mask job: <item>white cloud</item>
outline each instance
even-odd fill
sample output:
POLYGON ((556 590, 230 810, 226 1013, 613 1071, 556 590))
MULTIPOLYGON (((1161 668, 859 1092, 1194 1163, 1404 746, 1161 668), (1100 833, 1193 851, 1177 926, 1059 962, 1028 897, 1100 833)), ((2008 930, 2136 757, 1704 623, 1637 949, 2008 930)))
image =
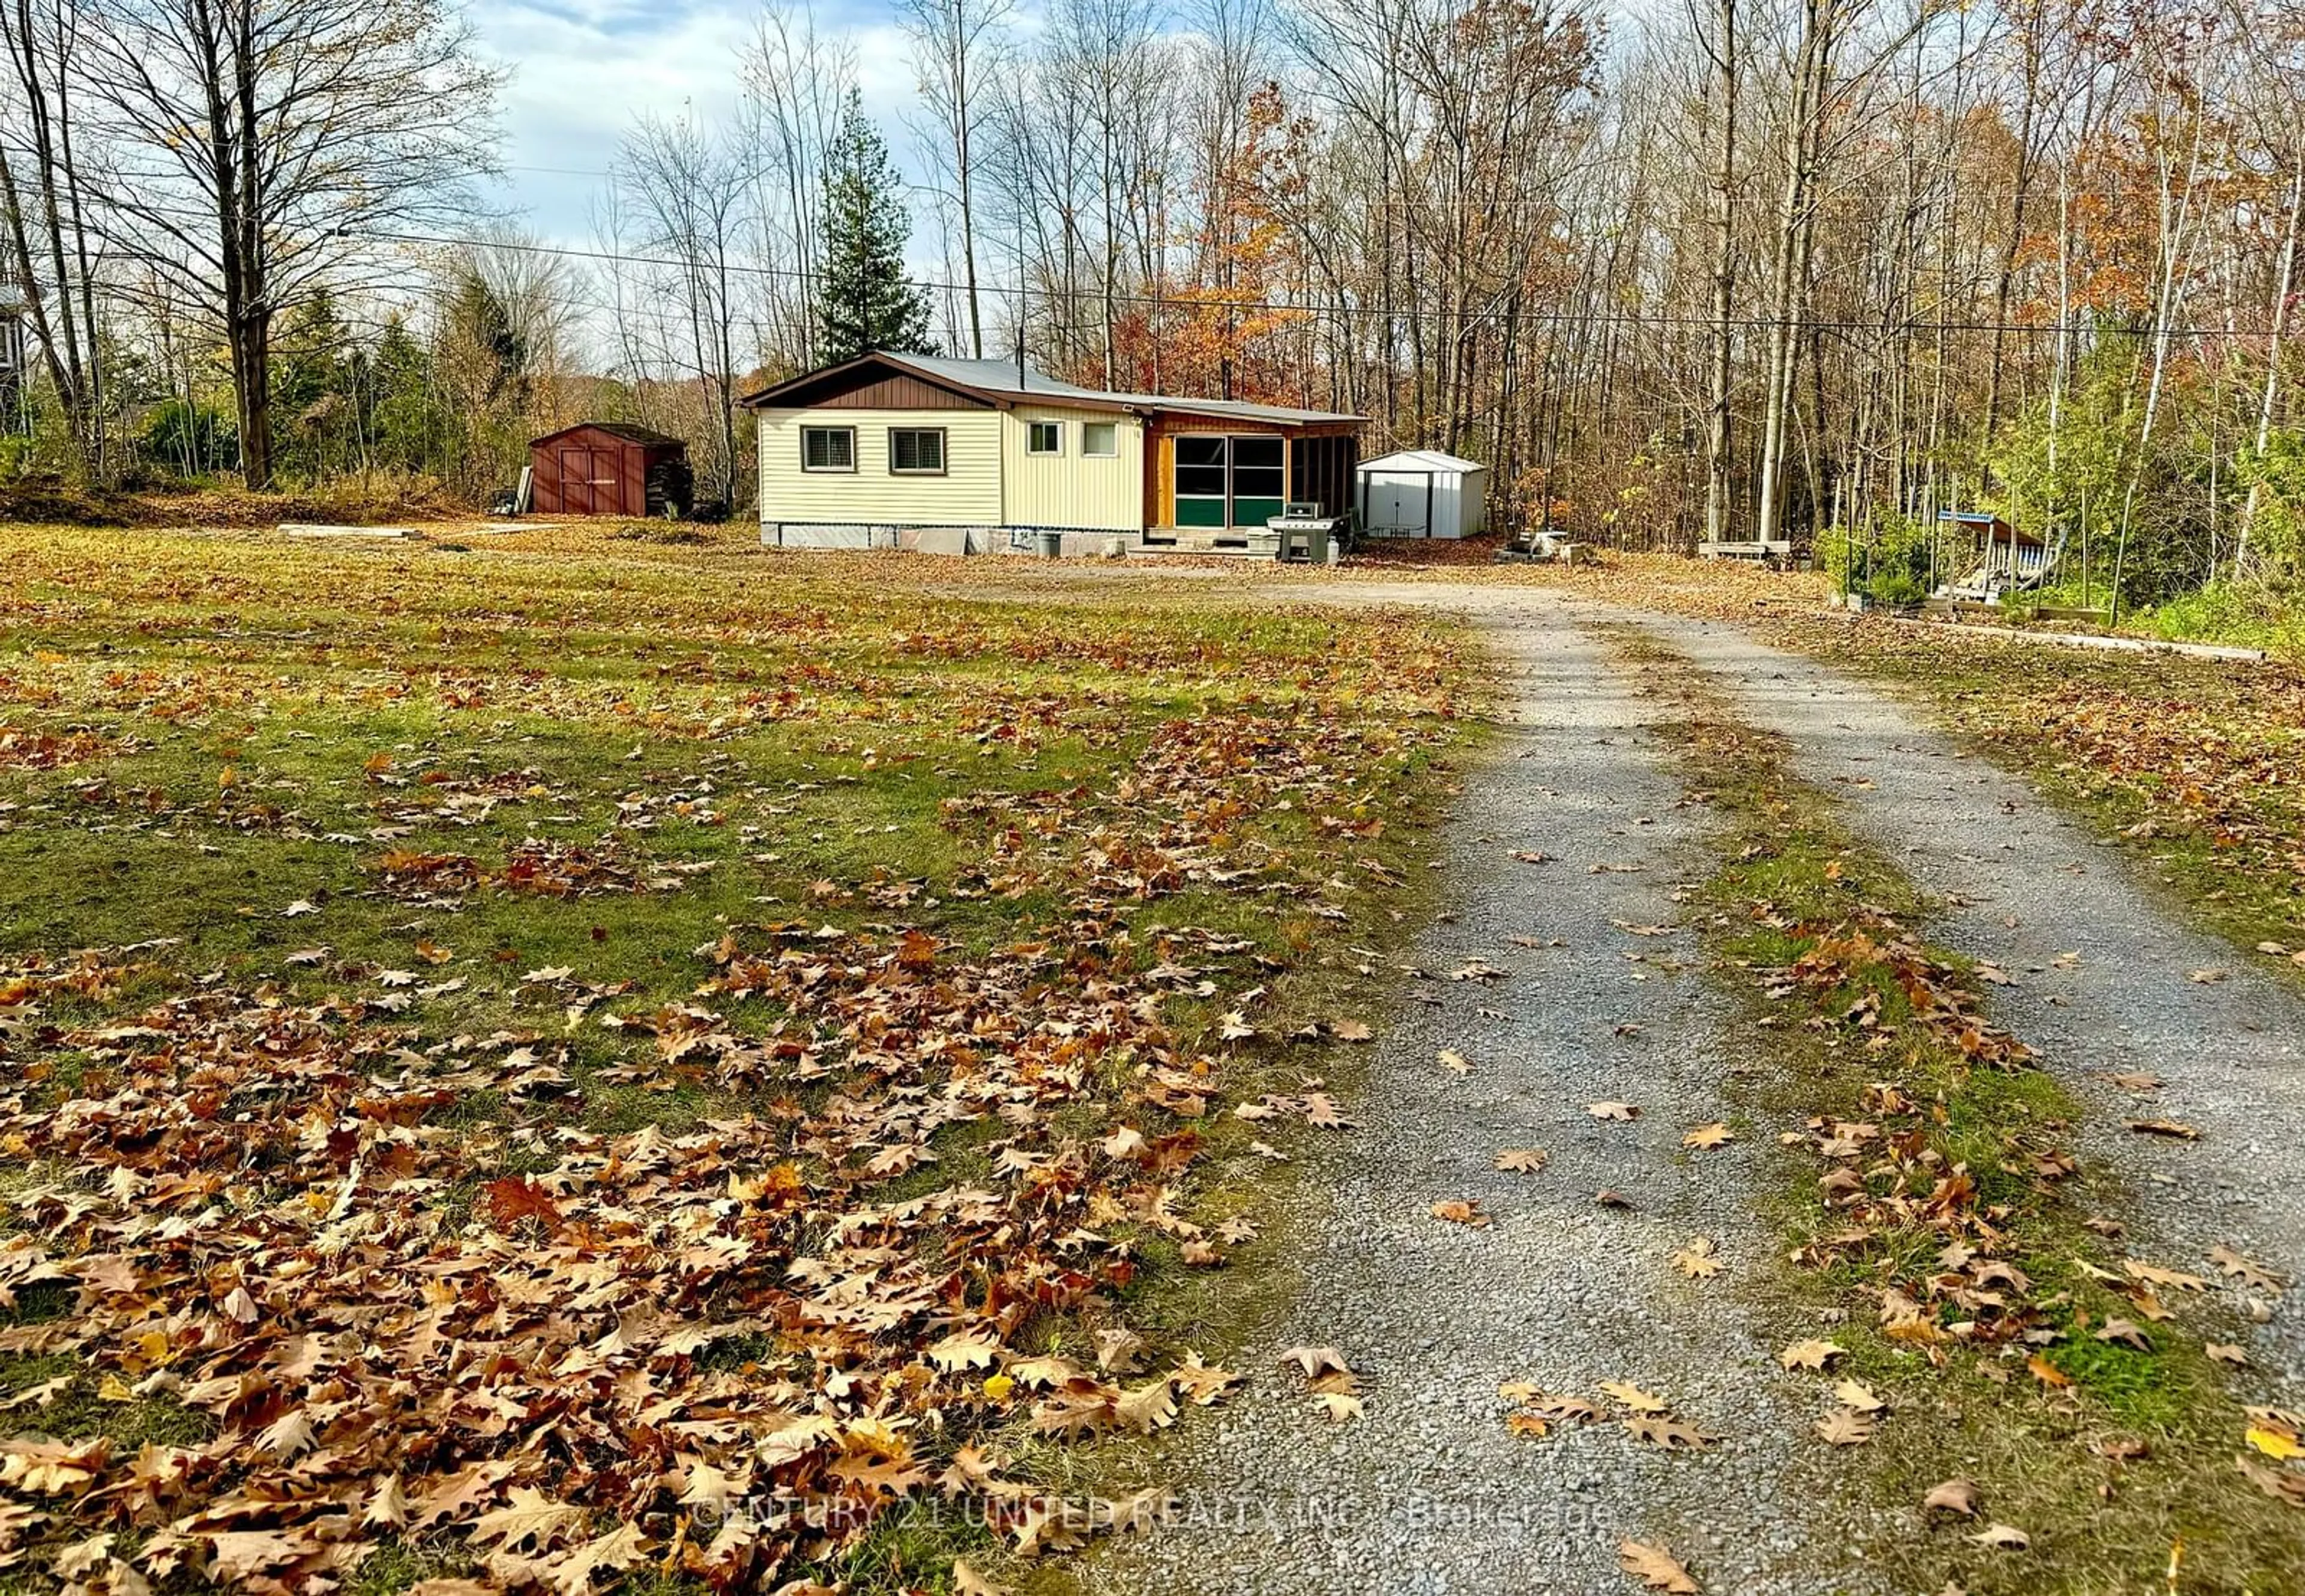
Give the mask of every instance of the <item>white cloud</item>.
MULTIPOLYGON (((473 18, 483 48, 514 71, 503 99, 507 188, 502 198, 549 242, 580 247, 589 242, 591 204, 606 182, 621 139, 642 114, 691 115, 710 122, 734 106, 742 90, 742 62, 756 33, 760 8, 747 0, 679 0, 651 5, 631 0, 489 0, 474 7, 473 18)), ((888 15, 840 17, 828 9, 818 13, 819 29, 846 34, 855 49, 863 102, 910 174, 919 169, 903 119, 916 113, 917 98, 901 31, 888 15)), ((915 239, 931 231, 923 216, 915 239)))

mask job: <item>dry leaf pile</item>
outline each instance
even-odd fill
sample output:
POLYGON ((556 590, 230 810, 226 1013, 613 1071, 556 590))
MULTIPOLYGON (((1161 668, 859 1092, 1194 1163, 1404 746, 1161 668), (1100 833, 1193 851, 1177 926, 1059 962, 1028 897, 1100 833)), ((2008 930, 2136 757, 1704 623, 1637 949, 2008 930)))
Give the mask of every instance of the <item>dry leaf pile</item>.
POLYGON ((0 1254, 9 1295, 46 1281, 72 1288, 72 1313, 0 1332, 0 1352, 81 1354, 108 1393, 180 1404, 204 1415, 212 1438, 189 1447, 6 1440, 0 1480, 38 1514, 149 1531, 138 1563, 154 1579, 183 1566, 236 1582, 291 1583, 355 1566, 381 1534, 462 1529, 498 1579, 582 1590, 593 1572, 664 1557, 718 1584, 764 1577, 916 1492, 965 1492, 1035 1550, 1069 1535, 1030 1486, 931 1459, 1011 1400, 1057 1437, 1167 1425, 1180 1401, 1213 1401, 1231 1377, 1188 1365, 1135 1385, 1010 1343, 1037 1316, 1078 1309, 1128 1283, 1138 1235, 1220 1247, 1184 1214, 1176 1182, 1197 1148, 1192 1129, 1086 1142, 1055 1132, 1051 1118, 1118 1069, 1141 1114, 1198 1115, 1216 1081, 1211 1060, 1181 1057, 1144 994, 1112 980, 1068 980, 1048 949, 1014 948, 988 967, 941 962, 926 938, 828 940, 795 928, 758 955, 722 946, 707 1001, 769 1001, 788 1017, 764 1037, 741 1037, 699 1007, 657 1029, 668 1058, 729 1079, 825 1076, 841 1054, 840 1087, 817 1109, 791 1101, 686 1133, 591 1133, 559 1120, 557 1070, 515 1091, 532 1111, 486 1133, 438 1123, 439 1110, 507 1078, 488 1051, 415 1050, 356 1007, 298 1007, 266 995, 193 990, 149 1006, 131 1023, 52 1029, 51 1008, 100 1000, 151 972, 97 962, 16 971, 0 994, 13 1025, 90 1060, 78 1089, 50 1108, 0 1099, 0 1146, 44 1167, 89 1168, 97 1183, 34 1185, 10 1199, 26 1228, 0 1254), (991 1128, 992 1179, 898 1194, 941 1127, 980 1121, 991 1128))
MULTIPOLYGON (((872 595, 851 615, 670 575, 515 584, 475 562, 401 572, 349 558, 158 544, 130 591, 109 558, 63 539, 46 624, 149 601, 195 665, 60 657, 0 680, 0 699, 38 712, 0 722, 0 768, 39 778, 38 824, 234 845, 255 836, 344 848, 351 886, 281 880, 245 911, 312 943, 229 970, 184 969, 167 946, 21 958, 0 976, 0 1167, 1 1360, 66 1372, 0 1395, 0 1571, 75 1554, 81 1583, 302 1590, 345 1581, 377 1548, 421 1539, 489 1584, 578 1595, 626 1570, 749 1591, 812 1574, 908 1503, 979 1516, 1028 1555, 1147 1521, 1160 1498, 1063 1499, 1003 1461, 1008 1439, 1157 1431, 1238 1383, 1182 1347, 1146 1348, 1120 1322, 1149 1255, 1212 1269, 1257 1234, 1253 1217, 1206 1218, 1198 1176, 1212 1129, 1272 1115, 1334 1130, 1349 1121, 1318 1080, 1273 1094, 1244 1056, 1324 1038, 1272 1000, 1272 982, 1399 879, 1377 847, 1404 773, 1438 749, 1456 666, 1444 649, 1309 651, 1271 694, 1136 722, 1067 672, 1165 673, 1178 704, 1254 659, 1220 627, 1072 618, 1050 628, 872 595), (612 922, 615 902, 681 890, 709 870, 745 870, 767 917, 697 915, 695 962, 651 953, 676 986, 643 991, 623 946, 536 967, 464 929, 512 913, 612 922), (799 886, 761 866, 850 818, 821 787, 902 769, 932 740, 950 798, 920 801, 936 874, 880 864, 799 886), (416 643, 348 636, 329 668, 308 668, 319 631, 272 635, 217 611, 229 597, 275 601, 317 569, 416 643), (237 751, 251 731, 403 712, 435 729, 322 780, 237 751), (611 743, 614 776, 572 785, 477 743, 522 715, 611 743), (210 750, 197 794, 157 785, 79 723, 127 723, 210 750), (522 648, 530 619, 625 675, 456 658, 458 629, 522 648), (92 1402, 159 1418, 153 1440, 59 1439, 43 1421, 92 1402), (964 760, 1057 750, 1026 784, 968 781, 964 760), (940 936, 940 903, 1012 922, 985 948, 940 936), (337 954, 385 917, 410 969, 337 954)), ((1360 1401, 1344 1369, 1314 1371, 1314 1396, 1340 1422, 1360 1401)))

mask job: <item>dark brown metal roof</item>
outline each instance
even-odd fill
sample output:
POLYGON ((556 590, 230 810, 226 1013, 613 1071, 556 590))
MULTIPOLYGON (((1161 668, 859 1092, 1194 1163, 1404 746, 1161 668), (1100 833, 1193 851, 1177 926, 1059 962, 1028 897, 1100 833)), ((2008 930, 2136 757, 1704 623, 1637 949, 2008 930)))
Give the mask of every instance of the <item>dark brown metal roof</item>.
POLYGON ((872 352, 850 361, 793 378, 743 397, 739 403, 753 408, 787 407, 805 409, 872 380, 878 372, 899 372, 948 392, 999 408, 1036 401, 1051 406, 1129 414, 1165 414, 1265 422, 1284 427, 1360 426, 1365 417, 1234 401, 1103 392, 1065 383, 1011 361, 979 360, 872 352))

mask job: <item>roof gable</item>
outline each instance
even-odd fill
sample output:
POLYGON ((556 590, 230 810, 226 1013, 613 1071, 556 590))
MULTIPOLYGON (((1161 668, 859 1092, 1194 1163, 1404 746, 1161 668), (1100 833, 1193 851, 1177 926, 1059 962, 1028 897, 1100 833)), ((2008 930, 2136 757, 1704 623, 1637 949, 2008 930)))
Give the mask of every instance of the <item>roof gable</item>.
POLYGON ((1014 398, 938 368, 945 364, 969 365, 976 362, 940 362, 931 358, 902 356, 873 352, 837 365, 798 376, 745 396, 741 403, 751 408, 801 409, 834 405, 878 408, 1007 407, 1014 398))
POLYGON ((1436 450, 1411 449, 1399 451, 1363 462, 1359 469, 1364 472, 1391 471, 1408 472, 1431 472, 1442 474, 1464 474, 1480 471, 1485 469, 1481 463, 1436 450))
MULTIPOLYGON (((1265 422, 1286 428, 1364 422, 1365 417, 1235 401, 1104 392, 1063 382, 1015 361, 872 352, 846 362, 799 376, 744 396, 740 403, 755 409, 858 408, 857 397, 878 385, 912 383, 960 403, 1003 409, 1035 402, 1057 407, 1123 414, 1152 414, 1265 422)), ((919 390, 898 387, 890 394, 912 393, 914 402, 887 404, 890 408, 934 408, 919 403, 919 390)))
POLYGON ((531 447, 544 446, 582 432, 599 432, 633 444, 649 446, 668 446, 685 447, 684 440, 634 423, 588 420, 571 425, 532 439, 531 447))

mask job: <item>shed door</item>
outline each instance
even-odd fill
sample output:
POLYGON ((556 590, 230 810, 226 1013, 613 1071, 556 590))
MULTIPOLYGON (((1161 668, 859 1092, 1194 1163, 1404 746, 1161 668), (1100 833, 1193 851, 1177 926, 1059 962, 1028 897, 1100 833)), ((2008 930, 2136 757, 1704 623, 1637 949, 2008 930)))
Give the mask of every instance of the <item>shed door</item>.
POLYGON ((620 450, 575 447, 563 447, 558 453, 561 480, 561 507, 564 514, 581 515, 627 514, 621 490, 620 450))
POLYGON ((1430 519, 1432 479, 1423 476, 1377 474, 1370 477, 1367 486, 1367 527, 1372 533, 1399 537, 1431 537, 1430 519))

